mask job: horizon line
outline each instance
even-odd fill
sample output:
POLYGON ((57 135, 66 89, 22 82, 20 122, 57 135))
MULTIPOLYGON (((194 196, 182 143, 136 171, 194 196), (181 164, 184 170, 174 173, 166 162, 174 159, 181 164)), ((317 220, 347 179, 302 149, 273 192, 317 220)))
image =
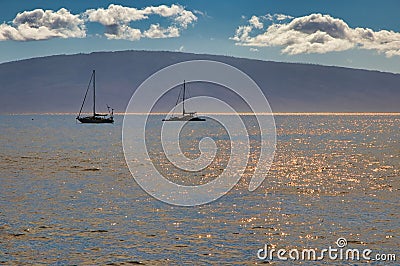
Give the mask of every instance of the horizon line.
MULTIPOLYGON (((299 115, 297 116, 306 115, 323 115, 330 116, 328 115, 345 116, 350 116, 354 115, 363 116, 373 115, 380 116, 378 115, 385 116, 395 116, 400 115, 400 112, 282 112, 260 113, 245 112, 231 113, 223 113, 215 112, 213 113, 204 113, 198 114, 198 116, 215 115, 271 115, 275 116, 290 115, 294 116, 299 115)), ((28 112, 24 113, 0 113, 1 116, 22 115, 76 115, 76 113, 68 112, 39 112, 41 113, 33 112, 28 112)), ((145 113, 139 112, 135 113, 117 112, 113 114, 120 116, 127 115, 167 115, 170 113, 164 112, 145 113)))

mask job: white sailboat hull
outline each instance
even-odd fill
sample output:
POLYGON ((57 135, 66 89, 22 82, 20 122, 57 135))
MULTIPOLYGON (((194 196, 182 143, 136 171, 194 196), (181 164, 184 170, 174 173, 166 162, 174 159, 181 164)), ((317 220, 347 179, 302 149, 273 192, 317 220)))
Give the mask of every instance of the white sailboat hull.
POLYGON ((161 120, 164 121, 207 121, 203 118, 198 117, 196 116, 186 115, 184 116, 175 116, 165 119, 161 120))

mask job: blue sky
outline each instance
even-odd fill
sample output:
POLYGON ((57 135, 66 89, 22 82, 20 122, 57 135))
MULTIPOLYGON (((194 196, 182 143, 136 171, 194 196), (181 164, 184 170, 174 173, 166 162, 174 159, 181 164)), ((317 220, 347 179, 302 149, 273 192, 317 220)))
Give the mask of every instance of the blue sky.
POLYGON ((379 70, 400 73, 400 18, 398 14, 400 7, 400 1, 394 0, 375 1, 365 0, 344 1, 340 0, 310 0, 306 1, 264 0, 216 1, 204 0, 180 1, 143 1, 131 0, 111 1, 101 0, 81 1, 2 0, 0 11, 0 49, 0 62, 4 62, 40 56, 60 54, 87 53, 97 51, 136 50, 163 50, 226 55, 287 62, 300 62, 379 70), (60 15, 68 17, 68 27, 76 27, 66 29, 61 24, 44 24, 43 20, 32 22, 32 18, 38 19, 33 13, 27 13, 16 22, 17 13, 39 9, 48 10, 52 13, 58 12, 62 7, 67 10, 60 15), (146 12, 146 18, 136 19, 128 18, 150 7, 159 7, 164 4, 170 13, 175 9, 175 13, 169 15, 160 9, 146 12), (129 12, 122 20, 119 15, 108 8, 110 4, 121 6, 120 10, 129 12), (104 14, 115 20, 117 15, 119 21, 114 24, 108 21, 104 14), (30 25, 28 29, 18 27, 26 23, 30 25), (110 13, 101 13, 98 9, 104 9, 110 13), (32 31, 42 26, 42 31, 32 31))

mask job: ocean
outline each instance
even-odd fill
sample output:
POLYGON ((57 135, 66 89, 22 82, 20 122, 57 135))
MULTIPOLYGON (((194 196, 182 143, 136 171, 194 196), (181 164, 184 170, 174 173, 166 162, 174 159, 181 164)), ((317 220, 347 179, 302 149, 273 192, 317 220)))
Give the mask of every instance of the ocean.
MULTIPOLYGON (((0 115, 0 264, 109 265, 144 264, 148 265, 199 264, 249 264, 270 263, 291 265, 295 261, 288 255, 290 250, 339 248, 337 239, 345 239, 347 244, 343 249, 371 250, 370 258, 377 259, 376 255, 385 255, 386 262, 370 260, 372 264, 386 265, 394 262, 387 259, 392 253, 400 260, 400 115, 275 115, 277 138, 274 161, 261 187, 252 192, 248 190, 248 178, 243 178, 231 191, 214 202, 194 207, 180 207, 161 202, 148 195, 136 182, 129 170, 125 160, 121 140, 123 116, 115 116, 116 124, 92 125, 75 123, 75 115, 32 115, 0 115), (267 246, 271 249, 285 249, 287 261, 280 260, 275 251, 273 259, 261 258, 267 246)), ((159 160, 159 168, 174 182, 184 184, 201 184, 212 179, 228 163, 224 151, 230 147, 222 131, 212 130, 213 135, 221 152, 212 169, 198 174, 176 175, 160 156, 157 147, 150 149, 150 155, 159 160)), ((298 258, 297 262, 304 265, 327 264, 341 265, 366 263, 362 257, 360 261, 328 258, 327 254, 322 260, 314 261, 298 258)), ((205 121, 198 129, 187 129, 192 134, 206 134, 215 126, 205 121)), ((186 140, 188 158, 198 156, 197 141, 186 140)))

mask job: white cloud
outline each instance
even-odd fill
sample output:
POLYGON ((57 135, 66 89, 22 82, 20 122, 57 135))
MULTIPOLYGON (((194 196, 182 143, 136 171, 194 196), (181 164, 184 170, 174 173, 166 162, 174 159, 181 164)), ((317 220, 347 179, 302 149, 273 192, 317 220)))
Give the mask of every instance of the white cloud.
POLYGON ((279 14, 275 14, 276 19, 279 21, 290 19, 292 19, 295 17, 289 16, 291 15, 279 14))
POLYGON ((287 20, 295 18, 289 15, 281 14, 276 14, 270 15, 272 14, 268 14, 263 17, 266 19, 272 21, 280 21, 287 20))
POLYGON ((205 18, 210 18, 212 17, 208 15, 207 12, 205 12, 198 10, 193 10, 193 13, 201 16, 205 18))
POLYGON ((249 21, 250 25, 251 25, 255 28, 258 29, 262 29, 263 27, 263 23, 261 22, 260 21, 258 17, 253 15, 249 21))
MULTIPOLYGON (((287 23, 274 23, 267 28, 265 32, 254 36, 250 36, 252 31, 255 26, 251 23, 248 25, 238 27, 235 34, 231 39, 236 41, 236 45, 257 47, 278 46, 282 47, 282 53, 290 54, 317 53, 326 53, 336 51, 342 51, 355 48, 373 50, 384 54, 389 57, 396 55, 400 55, 400 33, 386 30, 376 31, 366 28, 351 28, 341 19, 334 18, 329 15, 316 14, 312 14, 307 16, 296 18, 287 23)), ((265 18, 274 17, 278 20, 282 20, 285 16, 275 15, 273 16, 268 14, 265 18)))
POLYGON ((121 5, 110 4, 107 9, 102 8, 85 10, 84 15, 87 16, 87 20, 91 22, 98 22, 106 26, 110 26, 118 24, 126 24, 132 21, 142 20, 148 18, 146 12, 143 10, 139 10, 135 8, 120 6, 121 5))
POLYGON ((26 11, 17 14, 11 24, 4 23, 0 25, 0 40, 30 41, 31 40, 42 40, 54 38, 82 38, 86 36, 84 21, 79 15, 74 15, 64 8, 57 11, 37 9, 30 11, 26 11))
POLYGON ((249 42, 250 38, 249 35, 253 28, 252 26, 239 26, 236 30, 235 36, 230 38, 231 39, 235 41, 240 44, 249 42))
POLYGON ((183 10, 182 10, 180 14, 177 17, 176 15, 175 21, 179 23, 181 27, 183 27, 185 30, 187 27, 187 26, 193 23, 197 20, 197 18, 191 11, 183 10))
POLYGON ((187 10, 180 5, 173 4, 170 6, 165 5, 155 6, 150 6, 140 9, 111 4, 107 8, 89 9, 81 14, 74 15, 67 10, 63 8, 57 11, 37 9, 18 13, 14 20, 9 24, 6 23, 0 24, 0 41, 9 40, 23 41, 38 40, 44 40, 54 38, 81 38, 86 37, 86 22, 94 22, 102 24, 105 28, 104 35, 109 39, 122 39, 134 41, 144 37, 147 38, 166 38, 179 37, 182 30, 187 29, 187 27, 197 21, 197 16, 191 11, 187 10), (166 18, 170 21, 165 27, 158 24, 151 24, 149 29, 145 31, 130 26, 133 22, 150 19, 150 16, 158 16, 166 18))
POLYGON ((109 39, 120 39, 134 41, 139 40, 142 36, 140 29, 138 29, 132 28, 126 25, 120 25, 114 24, 116 25, 111 25, 106 27, 106 32, 103 34, 109 39))
POLYGON ((151 38, 168 38, 179 37, 182 29, 186 29, 189 25, 195 22, 198 18, 191 11, 185 10, 182 6, 174 4, 170 6, 165 5, 155 6, 151 6, 141 9, 133 8, 112 4, 106 9, 103 8, 86 10, 85 15, 90 22, 97 22, 105 26, 106 28, 105 36, 110 39, 119 39, 136 40, 142 37, 151 38), (148 19, 152 15, 157 15, 166 18, 170 18, 173 22, 167 27, 162 27, 158 24, 154 24, 150 25, 150 28, 142 33, 139 29, 130 28, 130 23, 136 21, 148 19))
POLYGON ((164 17, 173 18, 174 21, 184 28, 185 28, 190 24, 196 21, 197 17, 191 11, 185 10, 182 6, 174 4, 170 6, 165 5, 155 6, 150 6, 143 9, 140 9, 113 4, 110 4, 107 9, 102 8, 94 9, 89 9, 84 13, 89 21, 94 22, 98 22, 103 25, 108 26, 118 24, 127 24, 131 22, 141 20, 148 19, 150 15, 158 15, 164 17))
POLYGON ((158 24, 152 24, 148 30, 143 33, 143 37, 144 36, 148 38, 164 38, 179 37, 179 29, 173 26, 169 26, 168 28, 163 28, 158 24))
POLYGON ((177 23, 183 28, 187 28, 188 25, 191 24, 197 20, 197 18, 193 13, 193 12, 186 10, 181 6, 180 5, 172 4, 170 7, 165 5, 161 5, 156 7, 151 6, 144 9, 144 11, 148 13, 149 15, 151 14, 155 14, 159 15, 163 17, 173 17, 173 20, 177 23))

